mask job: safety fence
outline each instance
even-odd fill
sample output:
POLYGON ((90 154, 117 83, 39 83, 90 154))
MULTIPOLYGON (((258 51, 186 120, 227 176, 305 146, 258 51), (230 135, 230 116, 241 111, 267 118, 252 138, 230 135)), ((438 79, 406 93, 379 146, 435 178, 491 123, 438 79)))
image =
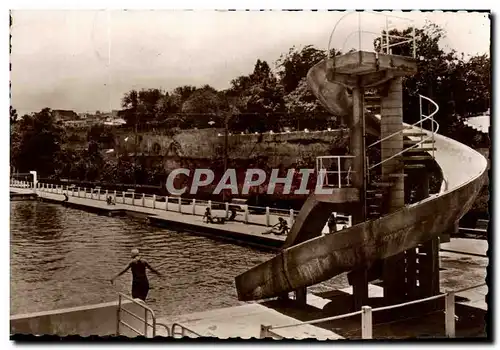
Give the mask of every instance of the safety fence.
MULTIPOLYGON (((206 208, 210 208, 212 216, 225 218, 237 222, 241 222, 247 224, 259 225, 271 228, 279 224, 279 218, 285 219, 291 228, 298 214, 294 209, 284 209, 268 207, 252 206, 245 204, 229 202, 220 202, 208 200, 192 199, 183 198, 179 196, 168 196, 152 195, 141 193, 137 193, 133 190, 125 191, 112 191, 104 190, 99 187, 90 188, 49 184, 38 182, 36 190, 42 193, 65 194, 69 197, 90 199, 100 201, 109 202, 109 204, 121 204, 179 213, 183 214, 201 216, 205 214, 206 208)), ((340 229, 352 226, 352 216, 335 213, 338 225, 340 229)), ((21 181, 12 180, 10 186, 25 188, 33 188, 33 182, 21 181)))
MULTIPOLYGON (((463 292, 481 287, 487 285, 485 283, 474 286, 425 298, 392 305, 375 308, 368 306, 363 306, 361 310, 340 315, 324 318, 290 324, 274 326, 268 325, 261 325, 260 338, 269 338, 280 339, 285 338, 274 331, 281 329, 306 325, 310 325, 347 318, 361 314, 361 339, 372 339, 374 325, 372 321, 372 317, 373 313, 422 303, 443 298, 445 299, 445 306, 444 310, 445 318, 445 335, 450 338, 454 338, 456 333, 455 330, 456 323, 455 306, 455 295, 463 292)), ((396 320, 397 323, 402 320, 396 320)), ((393 323, 394 321, 389 322, 393 323)))
POLYGON ((122 293, 118 293, 118 306, 117 311, 116 334, 118 336, 122 334, 121 326, 124 326, 138 336, 151 337, 158 336, 157 331, 162 328, 165 332, 162 336, 172 337, 176 338, 188 336, 193 338, 201 337, 201 335, 178 323, 171 324, 171 327, 162 323, 158 323, 154 311, 144 303, 130 297, 122 293), (143 313, 144 317, 143 317, 130 309, 125 308, 122 302, 122 298, 130 301, 135 305, 139 307, 140 313, 143 313), (143 330, 138 329, 123 319, 122 314, 126 314, 139 321, 143 330), (151 323, 147 320, 151 318, 151 323))
POLYGON ((201 337, 201 335, 186 327, 178 323, 174 323, 171 328, 171 331, 170 336, 174 337, 175 338, 181 338, 186 336, 194 338, 199 337, 201 337))
POLYGON ((316 171, 322 179, 322 185, 328 187, 335 187, 340 188, 351 187, 351 177, 354 172, 352 169, 352 162, 356 156, 348 155, 334 155, 332 156, 324 156, 316 157, 316 171))

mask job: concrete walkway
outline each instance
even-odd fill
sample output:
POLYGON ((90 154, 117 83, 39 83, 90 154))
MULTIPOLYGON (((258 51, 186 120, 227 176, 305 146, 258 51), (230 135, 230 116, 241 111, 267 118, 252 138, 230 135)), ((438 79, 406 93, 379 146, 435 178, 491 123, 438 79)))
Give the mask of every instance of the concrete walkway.
MULTIPOLYGON (((191 330, 202 336, 215 337, 223 339, 240 337, 244 339, 255 338, 259 338, 261 325, 279 326, 299 323, 300 321, 272 309, 256 303, 234 307, 224 308, 172 317, 166 317, 158 319, 158 322, 169 325, 175 323, 179 323, 191 330)), ((282 337, 290 339, 305 339, 310 338, 320 340, 328 340, 343 339, 340 335, 326 329, 309 324, 273 330, 273 332, 282 337)), ((308 297, 308 304, 312 301, 315 305, 322 302, 317 299, 324 299, 310 294, 308 297)), ((161 336, 161 329, 157 331, 161 336)), ((189 337, 189 332, 184 333, 189 337)), ((330 302, 325 300, 324 303, 330 302)))
MULTIPOLYGON (((227 222, 224 224, 210 224, 202 222, 202 216, 204 212, 204 206, 196 206, 196 215, 192 215, 192 205, 181 205, 181 213, 178 212, 178 204, 168 202, 168 211, 165 210, 165 202, 156 202, 157 208, 153 209, 152 200, 145 199, 145 206, 132 205, 132 198, 125 198, 126 204, 120 203, 120 199, 118 196, 116 205, 108 205, 104 200, 104 194, 101 195, 102 200, 83 198, 83 191, 80 198, 75 196, 69 196, 69 203, 74 203, 80 205, 99 209, 103 211, 115 211, 124 210, 152 215, 171 222, 199 226, 202 232, 208 227, 218 230, 230 233, 232 232, 240 234, 258 237, 268 240, 272 240, 278 243, 285 241, 286 236, 282 235, 276 235, 272 233, 265 233, 271 229, 263 225, 251 224, 247 224, 240 222, 227 222)), ((37 192, 38 196, 52 200, 62 201, 65 197, 61 194, 42 191, 39 189, 37 192)), ((9 191, 17 193, 28 193, 33 191, 30 189, 18 188, 11 187, 9 191)), ((224 210, 213 210, 213 214, 223 216, 224 210)), ((142 203, 142 199, 135 199, 136 204, 142 203)), ((266 218, 259 218, 262 223, 266 218)), ((91 194, 87 193, 88 197, 91 194)))
POLYGON ((464 254, 480 256, 487 257, 488 241, 484 240, 473 239, 461 238, 452 238, 450 242, 446 243, 442 243, 440 246, 441 251, 460 253, 464 254))

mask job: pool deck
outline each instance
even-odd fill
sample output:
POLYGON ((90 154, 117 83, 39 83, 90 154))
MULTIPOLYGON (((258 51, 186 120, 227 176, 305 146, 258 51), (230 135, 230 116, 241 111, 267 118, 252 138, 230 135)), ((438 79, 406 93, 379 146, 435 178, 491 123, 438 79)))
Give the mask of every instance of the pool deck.
MULTIPOLYGON (((180 229, 211 237, 215 237, 229 241, 241 243, 268 250, 278 250, 285 240, 286 236, 272 233, 266 234, 271 228, 265 226, 265 215, 253 215, 252 222, 247 224, 237 221, 226 222, 225 224, 212 224, 202 222, 202 216, 206 206, 195 206, 196 215, 192 215, 193 205, 181 205, 181 213, 178 212, 179 204, 168 202, 169 211, 165 210, 165 202, 156 202, 160 208, 153 209, 152 200, 146 199, 146 206, 131 205, 132 198, 125 198, 125 204, 117 200, 116 205, 109 205, 102 200, 69 196, 69 200, 63 205, 90 211, 109 216, 132 214, 144 216, 152 225, 175 229, 180 229)), ((63 204, 64 195, 37 190, 37 195, 41 200, 63 204)), ((10 187, 11 194, 27 195, 34 192, 31 189, 10 187)), ((223 216, 225 211, 216 209, 212 211, 214 215, 223 216)), ((271 214, 274 223, 278 216, 271 214)), ((141 201, 136 198, 136 202, 141 201)))
MULTIPOLYGON (((334 316, 339 312, 332 303, 333 299, 325 294, 325 298, 308 292, 306 306, 297 304, 292 299, 285 307, 277 306, 276 301, 268 300, 233 307, 217 309, 177 316, 161 317, 156 321, 170 326, 174 323, 178 323, 202 336, 219 338, 224 339, 238 337, 246 339, 259 337, 261 325, 268 326, 278 326, 296 324, 302 321, 334 316)), ((449 252, 440 252, 440 284, 442 293, 453 291, 484 283, 489 258, 480 256, 449 252)), ((328 340, 343 339, 342 333, 343 325, 341 320, 336 326, 325 324, 312 325, 308 324, 273 330, 275 334, 281 337, 291 339, 299 339, 314 338, 320 340, 328 340)), ((485 298, 488 291, 487 285, 472 290, 456 293, 456 305, 473 308, 462 311, 467 316, 471 311, 466 310, 479 310, 485 311, 488 309, 485 298)), ((383 298, 383 289, 380 285, 369 284, 369 298, 383 298)), ((361 319, 355 316, 345 323, 346 327, 359 327, 361 319)), ((352 287, 347 287, 337 290, 336 294, 352 295, 352 287)), ((159 328, 158 335, 165 335, 159 328)))
MULTIPOLYGON (((206 337, 216 337, 220 339, 235 338, 247 339, 260 337, 260 329, 261 325, 286 325, 295 324, 299 321, 294 318, 287 316, 273 309, 260 304, 255 303, 232 307, 212 310, 203 312, 188 314, 176 317, 167 317, 159 318, 158 322, 169 325, 174 323, 179 323, 200 335, 206 337)), ((312 325, 307 324, 298 326, 276 330, 272 331, 281 337, 291 339, 304 339, 311 338, 319 340, 331 340, 342 339, 343 337, 329 330, 312 325)), ((310 295, 308 299, 312 300, 321 298, 310 295)), ((166 335, 159 330, 159 336, 166 335)), ((185 332, 188 337, 190 332, 185 332)))

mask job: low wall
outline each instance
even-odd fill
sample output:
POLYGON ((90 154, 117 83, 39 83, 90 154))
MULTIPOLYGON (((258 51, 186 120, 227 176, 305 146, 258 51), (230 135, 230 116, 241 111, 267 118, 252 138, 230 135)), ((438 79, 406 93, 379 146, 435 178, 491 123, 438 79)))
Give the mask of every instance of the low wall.
MULTIPOLYGON (((17 334, 46 335, 55 335, 60 336, 75 335, 88 336, 93 335, 104 336, 116 334, 117 311, 118 301, 50 311, 16 315, 10 316, 10 334, 17 334)), ((144 318, 144 309, 130 301, 122 301, 122 306, 136 314, 144 318)), ((138 330, 143 331, 144 327, 142 322, 122 312, 122 319, 129 324, 138 330)), ((125 336, 134 337, 138 335, 122 326, 120 326, 120 333, 125 336)))
MULTIPOLYGON (((228 137, 228 159, 252 159, 264 157, 268 166, 275 167, 281 165, 287 167, 296 162, 313 160, 318 156, 343 153, 348 144, 349 130, 338 129, 329 131, 295 132, 269 134, 233 134, 228 137)), ((138 151, 149 156, 155 155, 163 157, 165 162, 178 160, 180 158, 207 160, 219 159, 223 156, 224 144, 224 130, 218 129, 200 129, 198 130, 183 130, 174 136, 159 132, 143 132, 139 134, 138 151)), ((134 133, 121 131, 115 136, 115 150, 119 153, 127 153, 134 152, 134 133)), ((176 164, 169 165, 165 164, 167 168, 175 168, 176 164)))

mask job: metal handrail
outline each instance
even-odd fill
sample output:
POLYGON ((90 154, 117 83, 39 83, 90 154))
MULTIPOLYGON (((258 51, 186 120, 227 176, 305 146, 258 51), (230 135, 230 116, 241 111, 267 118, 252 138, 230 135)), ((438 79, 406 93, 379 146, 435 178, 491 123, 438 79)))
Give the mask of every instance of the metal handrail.
POLYGON ((399 308, 405 306, 416 304, 428 301, 439 299, 446 296, 447 293, 443 293, 445 294, 440 294, 421 299, 415 300, 403 303, 390 305, 376 308, 372 308, 372 312, 382 311, 392 309, 399 308))
MULTIPOLYGON (((359 311, 314 320, 298 322, 296 323, 277 326, 261 326, 261 329, 268 331, 304 325, 313 324, 345 318, 361 314, 363 316, 362 323, 369 324, 369 327, 372 328, 371 316, 373 312, 382 311, 425 302, 442 298, 446 298, 446 307, 445 311, 446 315, 446 332, 450 337, 454 337, 455 329, 454 330, 455 325, 450 321, 455 319, 455 314, 454 305, 455 295, 462 292, 488 285, 484 283, 477 285, 428 297, 410 301, 403 303, 390 305, 376 308, 372 308, 368 306, 363 306, 361 310, 359 311), (369 317, 369 322, 364 321, 365 316, 369 317)), ((368 333, 371 339, 371 329, 370 329, 368 333)))
MULTIPOLYGON (((426 137, 422 137, 420 142, 417 143, 385 159, 380 162, 368 167, 368 170, 371 170, 376 167, 392 159, 401 155, 406 152, 410 149, 414 149, 419 147, 420 145, 424 145, 427 140, 432 140, 434 145, 434 136, 439 129, 439 124, 432 117, 439 111, 439 107, 434 101, 427 97, 419 94, 420 100, 420 110, 421 106, 422 97, 435 105, 436 109, 431 114, 427 116, 421 113, 421 117, 426 117, 408 127, 404 128, 369 145, 368 148, 370 148, 379 143, 385 140, 393 137, 400 134, 403 134, 405 130, 412 129, 420 123, 420 128, 422 133, 423 131, 422 124, 427 120, 431 120, 431 135, 426 137), (437 127, 434 130, 434 125, 437 127)), ((433 152, 433 158, 434 156, 434 150, 433 152)))
POLYGON ((120 334, 120 326, 121 324, 125 326, 139 335, 143 335, 144 337, 148 337, 148 327, 152 327, 152 337, 156 337, 156 317, 154 312, 151 308, 144 304, 139 302, 132 298, 122 293, 118 293, 119 299, 118 303, 117 314, 116 335, 119 336, 120 334), (139 320, 144 322, 144 333, 141 332, 125 322, 121 320, 121 312, 122 310, 139 320), (139 316, 134 314, 130 311, 126 309, 122 308, 122 298, 124 298, 139 306, 144 309, 145 313, 145 319, 139 316), (148 322, 148 312, 151 314, 152 324, 148 322))
POLYGON ((173 323, 175 324, 172 324, 171 332, 171 336, 174 337, 176 336, 174 335, 180 335, 184 338, 185 334, 186 331, 196 336, 197 337, 201 337, 203 336, 186 327, 178 323, 173 323), (178 327, 182 330, 181 331, 180 333, 176 333, 175 330, 176 327, 178 327))
POLYGON ((171 332, 169 327, 165 324, 161 323, 156 323, 156 327, 164 327, 167 332, 167 336, 169 337, 171 336, 171 332))
POLYGON ((272 327, 272 329, 276 330, 277 329, 289 328, 291 327, 305 325, 310 324, 314 324, 323 322, 332 321, 357 315, 361 314, 362 313, 361 309, 360 311, 357 311, 340 315, 318 319, 310 321, 305 321, 297 323, 279 326, 272 327))
MULTIPOLYGON (((324 177, 329 174, 338 174, 337 183, 338 187, 342 189, 342 178, 343 180, 342 174, 348 174, 345 178, 348 186, 350 186, 350 176, 353 172, 350 167, 346 170, 341 170, 342 166, 341 159, 353 159, 356 157, 352 155, 332 155, 328 156, 322 156, 316 157, 316 170, 319 176, 324 177), (337 166, 337 170, 327 170, 323 165, 323 159, 334 159, 337 161, 330 164, 334 164, 337 166)), ((328 183, 328 177, 326 177, 326 182, 327 180, 326 186, 330 186, 328 183)))
MULTIPOLYGON (((267 217, 287 215, 291 218, 295 217, 299 214, 291 209, 287 209, 249 205, 230 202, 220 202, 208 200, 197 200, 190 199, 188 204, 181 204, 184 206, 189 206, 189 211, 183 210, 182 213, 197 216, 204 215, 198 211, 193 211, 193 204, 197 207, 209 206, 215 211, 226 211, 226 218, 230 207, 241 207, 244 213, 238 214, 244 218, 235 218, 235 221, 268 226, 271 224, 267 218, 265 223, 255 222, 251 222, 251 215, 248 209, 257 209, 265 212, 267 217), (223 205, 224 208, 217 209, 213 209, 214 205, 223 205)), ((144 205, 140 204, 133 198, 123 197, 124 191, 116 191, 116 197, 115 204, 121 204, 148 208, 158 210, 178 212, 178 207, 179 201, 183 197, 161 196, 157 196, 156 199, 165 199, 165 205, 159 206, 155 201, 151 207, 150 198, 144 197, 149 200, 144 205), (177 206, 173 209, 168 207, 169 203, 177 206)), ((72 197, 99 200, 94 196, 91 198, 84 194, 94 189, 80 188, 80 193, 84 193, 83 197, 78 195, 78 188, 71 190, 63 187, 57 188, 58 193, 66 193, 72 197)), ((41 193, 45 192, 54 193, 55 188, 50 188, 44 187, 45 183, 38 183, 40 187, 36 189, 41 193)), ((338 217, 350 220, 351 216, 338 214, 338 217)), ((346 178, 349 186, 349 177, 352 170, 341 172, 348 174, 346 178)), ((108 192, 108 196, 115 197, 115 192, 108 192)), ((101 202, 106 200, 105 196, 100 196, 101 202)), ((353 156, 339 156, 342 157, 355 157, 353 156)), ((322 158, 327 158, 332 156, 325 156, 322 158)), ((135 195, 142 195, 139 192, 135 195)), ((154 200, 156 195, 152 195, 154 200)), ((139 202, 142 197, 138 198, 139 202)))
MULTIPOLYGON (((352 11, 345 14, 338 20, 330 34, 328 43, 327 56, 327 60, 332 59, 331 53, 331 49, 332 39, 336 30, 338 26, 346 17, 354 14, 358 14, 358 30, 354 32, 349 34, 348 37, 352 35, 357 33, 361 35, 362 32, 366 32, 372 34, 376 34, 387 39, 394 37, 394 38, 407 39, 411 42, 413 42, 412 53, 413 58, 417 57, 416 56, 416 38, 414 24, 414 20, 407 18, 399 16, 391 15, 375 12, 356 12, 352 11), (380 16, 386 17, 386 23, 385 27, 386 33, 378 33, 360 30, 361 24, 361 14, 380 16), (395 18, 402 19, 409 22, 413 28, 411 35, 412 36, 404 37, 389 35, 389 30, 388 19, 395 18)), ((391 45, 389 44, 389 40, 386 40, 388 45, 384 46, 380 45, 382 49, 386 48, 386 53, 389 54, 389 48, 392 46, 402 45, 402 42, 391 45)), ((335 56, 333 56, 333 61, 335 61, 335 56)), ((345 47, 345 41, 344 44, 345 47)))
MULTIPOLYGON (((419 94, 419 99, 421 104, 421 99, 423 98, 429 101, 435 105, 436 106, 436 110, 428 116, 424 115, 421 113, 420 117, 424 116, 426 118, 422 119, 422 118, 418 121, 413 124, 406 127, 393 133, 393 134, 387 136, 367 146, 367 148, 370 148, 381 142, 391 138, 402 133, 403 131, 412 129, 416 126, 420 125, 425 121, 430 119, 432 123, 436 124, 436 127, 438 128, 439 124, 433 119, 431 118, 439 111, 439 107, 434 101, 427 97, 419 94)), ((435 131, 436 133, 438 129, 435 129, 437 130, 435 131)))

